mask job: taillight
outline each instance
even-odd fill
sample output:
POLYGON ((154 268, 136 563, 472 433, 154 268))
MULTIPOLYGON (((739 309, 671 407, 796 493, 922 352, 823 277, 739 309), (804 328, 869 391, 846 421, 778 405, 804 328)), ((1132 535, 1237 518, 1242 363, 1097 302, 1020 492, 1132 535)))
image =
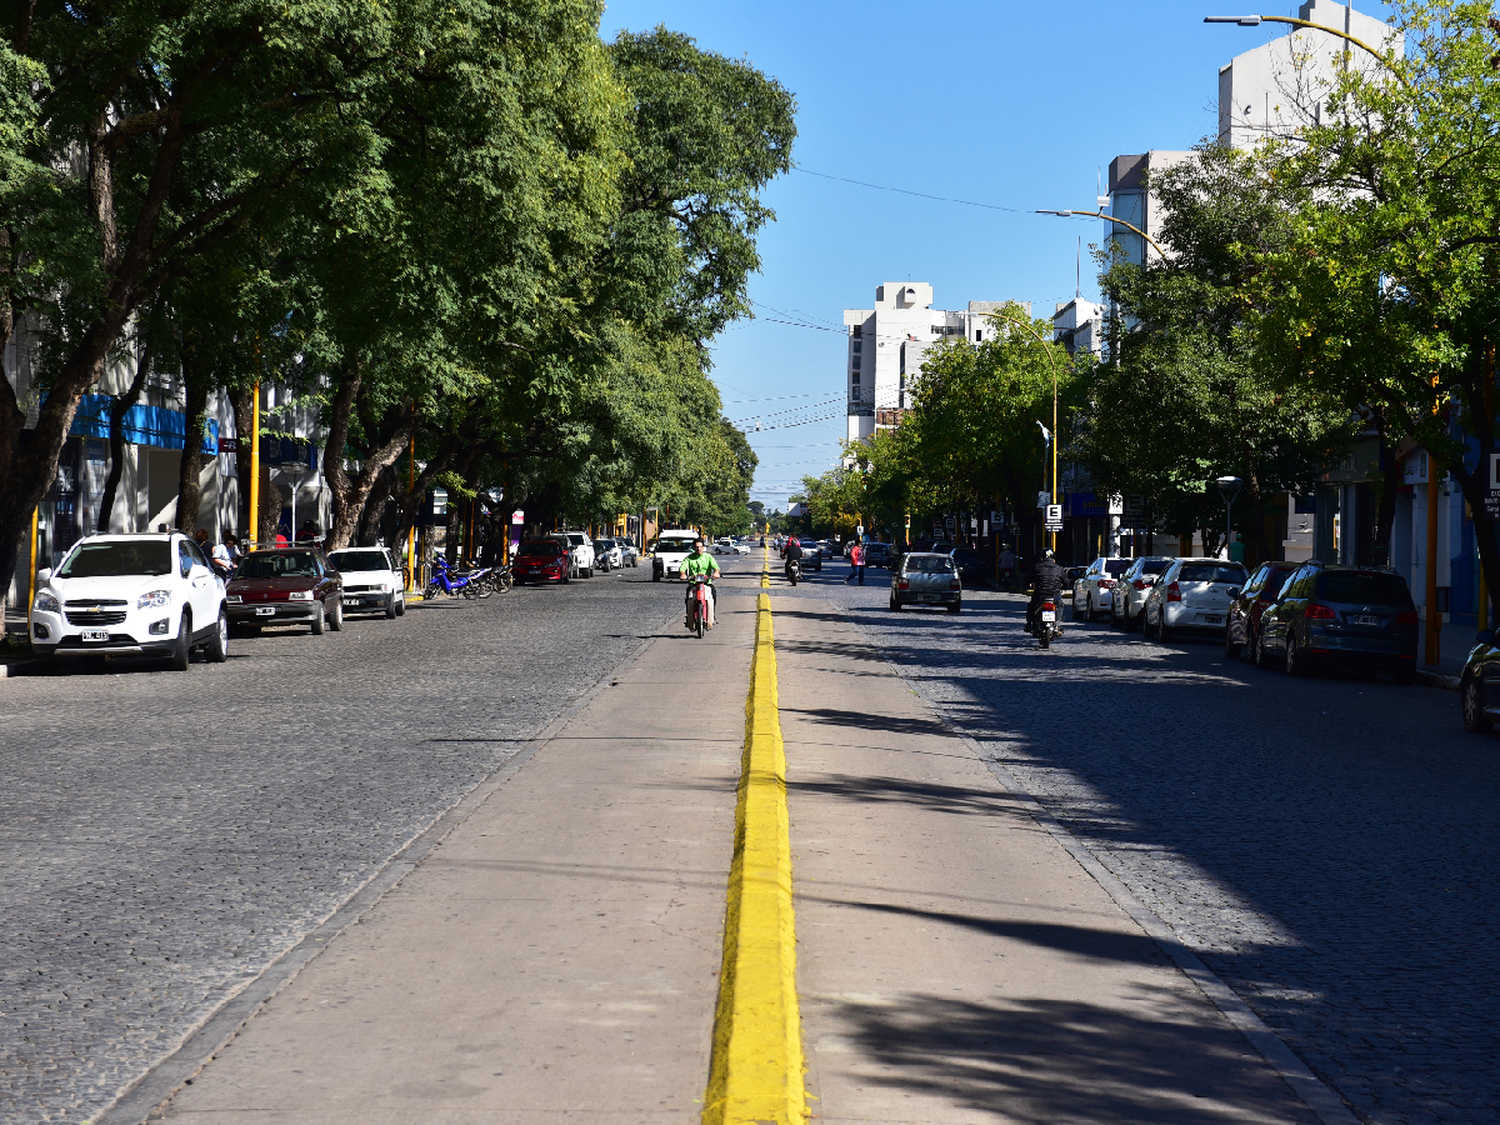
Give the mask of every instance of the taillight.
POLYGON ((897 588, 901 590, 909 590, 910 584, 908 580, 903 579, 898 582, 897 588))
POLYGON ((1336 614, 1331 608, 1317 603, 1311 603, 1304 609, 1304 617, 1308 619, 1321 620, 1336 620, 1336 614))
POLYGON ((1111 578, 1099 578, 1098 585, 1100 589, 1110 589, 1116 584, 1115 580, 1111 578))
POLYGON ((1146 587, 1144 580, 1140 578, 1136 578, 1132 583, 1133 588, 1138 591, 1143 591, 1146 587))
POLYGON ((1045 611, 1055 611, 1055 604, 1049 600, 1042 603, 1041 609, 1045 611))
POLYGON ((1178 583, 1174 581, 1167 586, 1167 593, 1166 597, 1168 602, 1180 602, 1182 598, 1181 592, 1178 583))
POLYGON ((961 583, 957 580, 950 580, 950 590, 957 591, 961 589, 961 583))
POLYGON ((1418 612, 1413 609, 1402 612, 1395 617, 1395 624, 1399 626, 1407 625, 1416 626, 1419 622, 1418 612))

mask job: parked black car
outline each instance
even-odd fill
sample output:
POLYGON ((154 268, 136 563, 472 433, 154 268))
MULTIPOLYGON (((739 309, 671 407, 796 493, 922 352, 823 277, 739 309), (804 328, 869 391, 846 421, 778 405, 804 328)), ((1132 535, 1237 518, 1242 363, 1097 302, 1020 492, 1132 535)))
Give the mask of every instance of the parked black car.
POLYGON ((868 569, 881 568, 890 569, 896 557, 890 545, 885 543, 868 543, 865 548, 865 564, 868 569))
POLYGON ((1253 660, 1261 614, 1276 599, 1286 579, 1301 564, 1287 561, 1269 561, 1260 565, 1243 587, 1233 591, 1226 624, 1225 656, 1232 659, 1243 655, 1253 660))
POLYGON ((1385 671, 1404 684, 1415 680, 1418 616, 1405 580, 1395 570, 1311 563, 1304 564, 1288 576, 1276 600, 1261 615, 1255 655, 1258 666, 1267 667, 1279 660, 1289 675, 1300 675, 1315 666, 1337 665, 1385 671))
POLYGON ((1475 644, 1464 667, 1460 682, 1460 702, 1463 725, 1467 731, 1478 733, 1489 731, 1500 716, 1500 649, 1496 642, 1496 634, 1490 630, 1482 630, 1477 635, 1475 644))
POLYGON ((992 565, 991 561, 981 552, 972 548, 955 548, 950 555, 955 564, 961 580, 966 589, 986 586, 992 565))

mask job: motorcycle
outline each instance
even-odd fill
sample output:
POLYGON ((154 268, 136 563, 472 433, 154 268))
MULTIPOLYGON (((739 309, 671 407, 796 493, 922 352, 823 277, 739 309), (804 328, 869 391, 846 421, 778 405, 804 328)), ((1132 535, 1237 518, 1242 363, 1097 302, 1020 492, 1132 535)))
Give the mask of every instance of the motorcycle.
POLYGON ((696 575, 692 578, 691 607, 689 617, 690 627, 700 639, 704 634, 709 614, 709 605, 708 578, 704 575, 696 575))
POLYGON ((1042 602, 1038 610, 1037 619, 1032 631, 1037 638, 1041 649, 1049 648, 1053 639, 1061 636, 1062 632, 1055 601, 1049 599, 1042 602))
POLYGON ((790 584, 795 588, 802 575, 800 559, 793 558, 787 561, 786 566, 786 576, 790 584))

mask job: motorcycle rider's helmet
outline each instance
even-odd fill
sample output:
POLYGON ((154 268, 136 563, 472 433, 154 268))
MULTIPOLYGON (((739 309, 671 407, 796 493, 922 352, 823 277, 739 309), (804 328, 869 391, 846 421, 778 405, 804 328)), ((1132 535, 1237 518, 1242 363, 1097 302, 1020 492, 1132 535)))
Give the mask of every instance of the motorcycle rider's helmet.
POLYGON ((1054 550, 1048 549, 1043 552, 1043 558, 1048 561, 1054 561, 1054 550))

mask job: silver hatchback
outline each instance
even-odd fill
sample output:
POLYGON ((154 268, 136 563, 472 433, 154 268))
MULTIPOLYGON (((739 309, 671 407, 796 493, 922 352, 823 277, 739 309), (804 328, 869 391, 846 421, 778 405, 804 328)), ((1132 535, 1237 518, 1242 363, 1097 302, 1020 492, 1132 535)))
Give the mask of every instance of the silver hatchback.
POLYGON ((962 587, 956 564, 949 555, 927 552, 906 553, 893 568, 890 593, 890 609, 896 611, 906 605, 942 605, 952 614, 961 612, 962 598, 962 587))

